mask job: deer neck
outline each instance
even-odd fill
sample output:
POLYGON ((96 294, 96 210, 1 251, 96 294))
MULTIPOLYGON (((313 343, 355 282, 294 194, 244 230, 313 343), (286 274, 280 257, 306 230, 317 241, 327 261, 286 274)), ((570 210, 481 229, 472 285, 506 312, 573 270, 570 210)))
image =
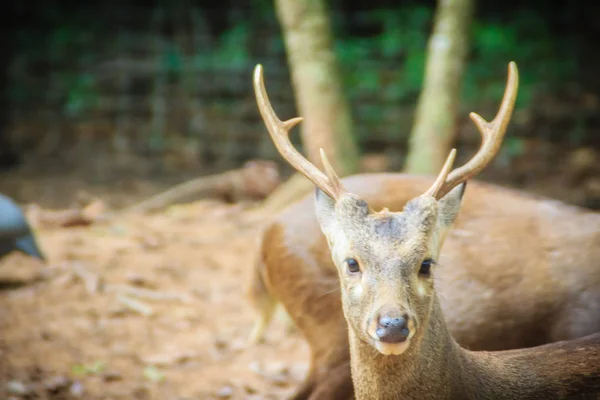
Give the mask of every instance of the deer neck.
POLYGON ((381 354, 369 344, 360 339, 349 328, 352 375, 357 400, 368 399, 377 399, 381 400, 418 398, 423 399, 448 399, 456 397, 457 385, 460 385, 462 370, 461 366, 462 350, 452 337, 445 323, 438 301, 434 299, 434 304, 427 325, 420 328, 425 330, 420 334, 415 335, 411 341, 410 347, 403 354, 395 356, 386 356, 381 354))
POLYGON ((460 347, 454 340, 445 323, 438 301, 435 299, 429 320, 413 338, 406 352, 397 356, 384 356, 349 330, 352 378, 356 399, 401 400, 411 399, 428 400, 522 399, 569 398, 585 398, 569 395, 569 389, 581 390, 585 388, 592 395, 600 394, 600 381, 597 377, 597 369, 591 360, 600 358, 597 348, 600 337, 590 337, 579 342, 546 345, 544 349, 535 349, 500 352, 471 352, 460 347), (586 345, 591 347, 589 353, 582 352, 586 345))

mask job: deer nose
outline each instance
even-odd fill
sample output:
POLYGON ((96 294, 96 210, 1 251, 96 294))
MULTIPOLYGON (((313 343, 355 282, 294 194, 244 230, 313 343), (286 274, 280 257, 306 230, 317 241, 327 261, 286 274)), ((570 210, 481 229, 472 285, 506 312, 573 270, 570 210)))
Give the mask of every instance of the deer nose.
POLYGON ((408 316, 405 314, 401 316, 395 316, 383 315, 379 317, 378 324, 376 331, 376 334, 381 341, 387 343, 400 343, 405 341, 408 337, 410 333, 410 330, 408 326, 408 316))

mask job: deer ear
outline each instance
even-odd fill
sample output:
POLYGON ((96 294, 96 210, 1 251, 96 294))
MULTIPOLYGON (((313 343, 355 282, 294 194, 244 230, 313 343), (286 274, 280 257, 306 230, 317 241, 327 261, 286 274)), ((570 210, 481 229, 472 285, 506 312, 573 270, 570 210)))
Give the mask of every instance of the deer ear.
POLYGON ((329 240, 332 229, 335 225, 335 200, 330 197, 323 191, 317 188, 315 191, 315 201, 316 213, 317 219, 322 231, 329 240))
POLYGON ((459 185, 453 189, 438 201, 438 222, 437 246, 439 250, 444 242, 446 237, 458 215, 466 186, 466 182, 459 185))
POLYGON ((466 181, 453 189, 438 201, 438 222, 441 228, 450 228, 458 215, 463 197, 466 187, 466 181))

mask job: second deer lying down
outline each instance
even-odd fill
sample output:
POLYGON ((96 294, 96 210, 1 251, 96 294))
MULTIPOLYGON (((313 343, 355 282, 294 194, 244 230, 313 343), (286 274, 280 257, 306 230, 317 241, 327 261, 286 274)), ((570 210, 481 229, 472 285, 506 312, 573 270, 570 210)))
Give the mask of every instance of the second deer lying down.
POLYGON ((402 212, 373 211, 364 200, 345 189, 322 153, 326 175, 301 156, 291 145, 287 133, 300 119, 281 122, 275 115, 266 97, 260 66, 255 72, 255 89, 260 110, 269 131, 280 152, 288 162, 317 186, 316 208, 319 225, 327 240, 340 280, 343 313, 347 323, 350 346, 352 376, 356 397, 360 399, 573 399, 596 398, 600 395, 600 334, 532 348, 499 352, 474 352, 463 349, 456 343, 447 327, 433 282, 443 242, 457 216, 468 179, 480 172, 496 155, 512 111, 518 85, 516 66, 511 62, 509 81, 501 109, 494 121, 488 123, 476 114, 470 115, 483 135, 484 142, 479 152, 462 167, 450 172, 456 153, 452 151, 441 173, 430 188, 407 203, 402 212))

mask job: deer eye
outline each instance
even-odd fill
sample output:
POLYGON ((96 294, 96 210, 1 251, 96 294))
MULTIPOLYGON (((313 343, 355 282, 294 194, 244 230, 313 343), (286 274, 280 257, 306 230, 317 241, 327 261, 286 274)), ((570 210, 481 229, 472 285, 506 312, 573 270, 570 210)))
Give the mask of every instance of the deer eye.
POLYGON ((357 260, 353 258, 348 258, 347 260, 346 258, 346 263, 348 271, 348 272, 352 273, 356 273, 360 272, 360 268, 359 264, 357 260))
POLYGON ((422 263, 419 272, 419 274, 426 276, 429 276, 430 274, 430 270, 432 265, 435 264, 434 260, 430 259, 425 259, 422 263))

